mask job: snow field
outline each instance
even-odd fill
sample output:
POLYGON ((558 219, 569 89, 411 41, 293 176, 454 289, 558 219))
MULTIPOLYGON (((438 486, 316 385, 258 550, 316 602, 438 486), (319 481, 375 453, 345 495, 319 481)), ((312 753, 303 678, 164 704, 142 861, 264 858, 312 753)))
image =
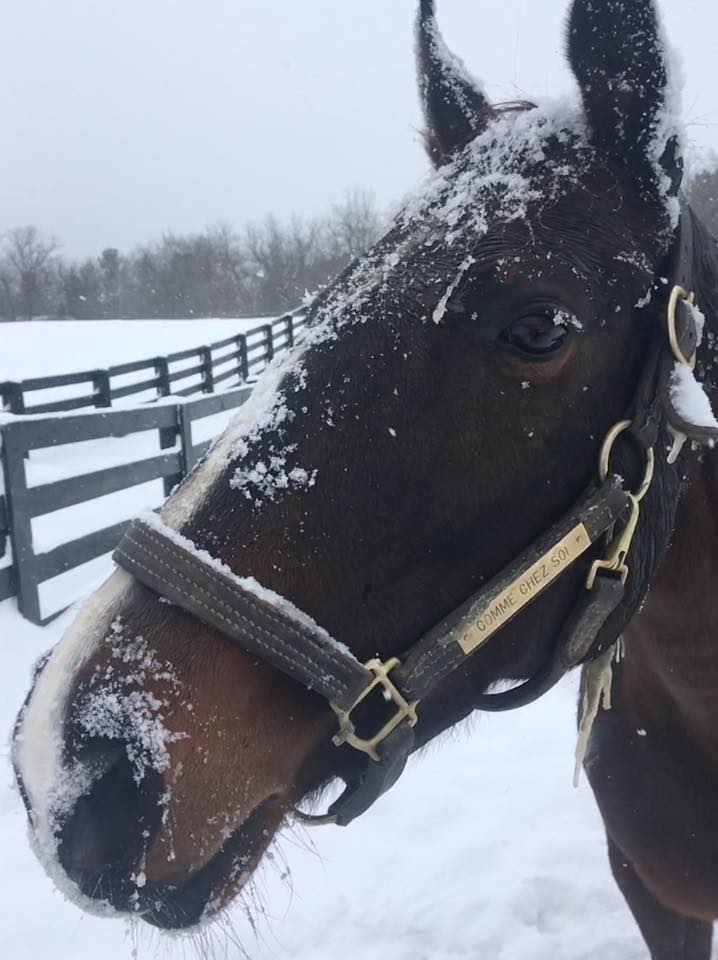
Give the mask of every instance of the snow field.
POLYGON ((246 331, 267 322, 266 318, 256 319, 237 319, 98 321, 41 321, 0 324, 0 380, 17 380, 68 373, 140 360, 209 344, 246 331))

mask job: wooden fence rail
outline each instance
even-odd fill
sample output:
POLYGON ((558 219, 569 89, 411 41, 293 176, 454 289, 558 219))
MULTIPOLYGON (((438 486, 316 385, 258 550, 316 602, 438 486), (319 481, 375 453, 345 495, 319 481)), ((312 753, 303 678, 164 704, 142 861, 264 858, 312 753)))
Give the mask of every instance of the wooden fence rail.
POLYGON ((87 371, 15 381, 0 382, 0 408, 18 415, 67 412, 89 407, 106 408, 113 406, 117 400, 151 392, 157 397, 170 395, 189 396, 199 393, 212 393, 222 384, 224 388, 241 385, 261 366, 272 359, 275 354, 292 345, 300 335, 306 321, 304 311, 296 311, 240 334, 216 342, 163 356, 87 371), (84 387, 80 393, 34 403, 33 396, 39 392, 75 386, 84 387), (118 384, 117 380, 134 374, 141 375, 129 383, 118 384))
POLYGON ((193 442, 192 424, 240 406, 249 394, 248 379, 275 356, 293 345, 302 335, 306 316, 297 312, 225 340, 160 357, 85 372, 0 384, 0 397, 7 412, 15 415, 0 424, 0 455, 5 493, 0 495, 0 562, 12 551, 12 565, 0 566, 0 602, 16 596, 21 613, 34 623, 43 624, 53 617, 43 613, 39 589, 44 582, 111 552, 129 523, 125 519, 44 551, 36 548, 32 520, 155 480, 163 481, 165 495, 190 471, 212 442, 193 442), (51 482, 34 485, 27 476, 32 467, 31 452, 88 441, 151 434, 158 436, 151 456, 82 474, 56 477, 51 482), (123 409, 112 409, 116 400, 152 391, 155 400, 173 395, 185 398, 200 392, 211 395, 174 404, 167 400, 123 409), (90 383, 92 392, 33 404, 30 397, 38 391, 90 383), (118 378, 139 374, 139 379, 117 385, 118 378), (92 406, 94 412, 71 413, 92 406))
POLYGON ((13 566, 0 570, 0 601, 16 595, 21 613, 34 623, 42 624, 49 619, 42 613, 39 592, 41 583, 110 552, 128 525, 127 520, 104 527, 43 552, 38 552, 34 544, 32 522, 35 518, 155 480, 165 480, 173 487, 188 473, 212 442, 193 443, 192 423, 240 406, 251 392, 249 386, 243 388, 185 403, 148 405, 140 408, 68 416, 10 420, 0 427, 6 502, 2 507, 5 529, 12 545, 13 566), (169 431, 174 438, 173 450, 115 466, 34 486, 28 484, 28 453, 72 443, 142 434, 157 430, 164 443, 169 431))

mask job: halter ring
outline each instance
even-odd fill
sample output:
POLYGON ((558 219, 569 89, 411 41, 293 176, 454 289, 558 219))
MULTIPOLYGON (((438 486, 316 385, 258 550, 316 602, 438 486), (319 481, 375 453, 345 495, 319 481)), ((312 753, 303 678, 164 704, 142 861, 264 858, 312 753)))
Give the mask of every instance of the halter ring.
MULTIPOLYGON (((632 420, 625 420, 619 422, 610 430, 605 439, 601 450, 599 462, 599 474, 601 481, 605 482, 609 474, 610 458, 614 445, 619 436, 632 426, 632 420)), ((640 503, 646 495, 651 485, 654 476, 655 460, 654 449, 646 449, 646 466, 643 479, 639 487, 632 495, 636 502, 640 503)))
POLYGON ((677 362, 692 369, 696 367, 696 351, 691 359, 686 358, 681 348, 677 331, 677 313, 679 300, 691 305, 695 304, 695 293, 688 291, 677 284, 672 291, 668 308, 668 332, 670 345, 673 355, 677 362))

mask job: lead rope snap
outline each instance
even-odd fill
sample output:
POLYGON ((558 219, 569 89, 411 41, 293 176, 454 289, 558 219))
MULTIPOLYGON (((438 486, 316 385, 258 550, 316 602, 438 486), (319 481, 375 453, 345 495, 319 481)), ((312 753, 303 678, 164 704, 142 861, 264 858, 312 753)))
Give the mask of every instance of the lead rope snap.
MULTIPOLYGON (((646 464, 643 478, 637 490, 629 495, 630 511, 622 530, 616 535, 613 528, 607 533, 607 551, 605 557, 592 563, 587 579, 586 586, 589 591, 594 589, 598 575, 602 572, 619 574, 622 584, 626 584, 630 570, 626 562, 640 519, 640 505, 650 488, 654 476, 655 466, 655 451, 651 448, 646 451, 646 464)), ((614 425, 607 435, 602 446, 599 458, 599 477, 604 483, 609 473, 611 453, 618 437, 631 428, 632 420, 623 420, 614 425)))

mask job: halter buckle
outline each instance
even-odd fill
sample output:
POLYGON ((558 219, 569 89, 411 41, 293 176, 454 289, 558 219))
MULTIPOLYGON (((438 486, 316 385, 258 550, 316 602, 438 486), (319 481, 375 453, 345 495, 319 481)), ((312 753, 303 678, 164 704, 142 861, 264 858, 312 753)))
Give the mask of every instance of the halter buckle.
POLYGON ((407 721, 410 727, 414 727, 418 720, 416 710, 417 702, 409 703, 394 684, 388 674, 401 663, 396 657, 384 662, 374 658, 363 665, 374 675, 374 679, 362 692, 348 710, 342 709, 333 703, 329 704, 339 720, 339 731, 333 738, 333 743, 337 746, 347 744, 359 751, 365 753, 378 763, 381 759, 376 749, 402 722, 407 721), (396 712, 374 737, 366 739, 357 736, 351 713, 379 686, 387 700, 396 706, 396 712))

